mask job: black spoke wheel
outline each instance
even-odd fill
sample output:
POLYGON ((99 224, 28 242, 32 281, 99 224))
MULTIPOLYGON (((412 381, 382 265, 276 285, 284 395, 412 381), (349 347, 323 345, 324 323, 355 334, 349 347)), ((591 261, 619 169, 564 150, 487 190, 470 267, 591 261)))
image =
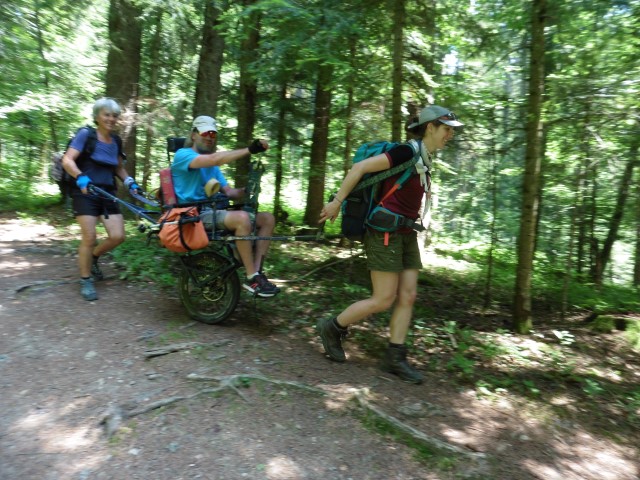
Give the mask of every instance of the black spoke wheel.
POLYGON ((217 324, 228 318, 233 312, 238 304, 240 293, 240 283, 233 260, 216 252, 207 251, 198 254, 185 256, 181 258, 183 265, 178 281, 179 295, 182 303, 191 318, 207 324, 217 324))

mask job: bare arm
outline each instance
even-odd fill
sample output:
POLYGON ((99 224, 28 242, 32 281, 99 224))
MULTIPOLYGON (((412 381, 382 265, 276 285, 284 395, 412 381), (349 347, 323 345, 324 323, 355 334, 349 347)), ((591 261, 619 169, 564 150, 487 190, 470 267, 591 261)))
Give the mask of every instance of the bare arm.
POLYGON ((124 181, 129 175, 126 170, 124 166, 124 162, 122 156, 118 156, 118 165, 116 168, 115 173, 118 178, 124 182, 124 181))
MULTIPOLYGON (((238 149, 229 151, 216 152, 209 154, 199 154, 188 166, 193 169, 214 166, 219 166, 233 162, 243 158, 251 154, 251 153, 248 147, 238 149)), ((264 140, 259 140, 265 151, 269 148, 268 143, 264 140)))
POLYGON ((377 172, 388 169, 391 167, 389 159, 386 154, 381 154, 355 164, 349 171, 344 179, 340 188, 333 201, 326 204, 323 208, 319 220, 319 224, 328 220, 334 222, 340 211, 340 206, 342 203, 365 174, 377 172))
POLYGON ((217 152, 209 154, 199 154, 188 166, 193 169, 215 166, 221 166, 243 158, 249 155, 249 151, 247 147, 230 151, 217 152))
POLYGON ((77 167, 76 161, 79 156, 81 152, 73 148, 69 147, 66 151, 62 159, 62 165, 65 170, 68 174, 74 178, 76 178, 83 172, 77 167))

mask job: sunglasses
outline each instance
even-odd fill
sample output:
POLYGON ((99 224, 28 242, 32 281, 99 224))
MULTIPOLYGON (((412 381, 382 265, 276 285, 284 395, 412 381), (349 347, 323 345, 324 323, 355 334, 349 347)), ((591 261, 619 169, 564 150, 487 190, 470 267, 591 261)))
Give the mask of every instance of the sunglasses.
POLYGON ((452 112, 450 112, 447 114, 439 117, 439 120, 458 120, 457 116, 452 112))
POLYGON ((213 131, 206 131, 208 132, 199 133, 200 136, 207 138, 216 138, 217 134, 217 132, 213 131))

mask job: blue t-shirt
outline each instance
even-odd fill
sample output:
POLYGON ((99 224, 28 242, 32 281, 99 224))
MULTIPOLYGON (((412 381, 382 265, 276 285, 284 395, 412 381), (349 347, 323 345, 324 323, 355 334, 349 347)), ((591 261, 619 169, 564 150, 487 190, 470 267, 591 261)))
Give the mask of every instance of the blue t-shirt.
POLYGON ((175 192, 179 203, 185 203, 201 201, 208 199, 204 190, 204 186, 209 179, 214 178, 219 181, 221 188, 225 187, 229 184, 218 166, 198 168, 194 169, 189 167, 192 161, 200 154, 191 148, 183 148, 178 150, 175 154, 171 169, 175 192))
MULTIPOLYGON (((91 161, 79 158, 77 162, 78 166, 82 173, 88 176, 95 185, 102 186, 114 187, 115 183, 114 179, 115 169, 118 165, 118 148, 116 140, 112 137, 111 143, 105 143, 97 139, 94 151, 91 155, 91 161)), ((81 128, 70 142, 70 147, 82 152, 89 136, 89 128, 81 128)))

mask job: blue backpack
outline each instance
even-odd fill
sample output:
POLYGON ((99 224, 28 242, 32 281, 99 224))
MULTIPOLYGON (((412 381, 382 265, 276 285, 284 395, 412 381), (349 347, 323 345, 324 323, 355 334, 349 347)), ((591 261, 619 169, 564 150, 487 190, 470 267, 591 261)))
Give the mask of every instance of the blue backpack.
MULTIPOLYGON (((361 241, 367 228, 370 227, 382 232, 392 232, 403 226, 407 226, 419 230, 424 227, 386 209, 382 204, 388 198, 408 180, 413 172, 413 168, 420 159, 420 150, 417 142, 409 142, 415 153, 412 159, 382 172, 365 175, 348 196, 343 203, 341 209, 342 216, 341 231, 344 236, 352 240, 361 241), (385 179, 398 174, 404 172, 382 199, 377 199, 380 182, 385 179)), ((357 150, 352 161, 353 164, 386 152, 402 144, 397 142, 377 141, 361 145, 357 150)))

